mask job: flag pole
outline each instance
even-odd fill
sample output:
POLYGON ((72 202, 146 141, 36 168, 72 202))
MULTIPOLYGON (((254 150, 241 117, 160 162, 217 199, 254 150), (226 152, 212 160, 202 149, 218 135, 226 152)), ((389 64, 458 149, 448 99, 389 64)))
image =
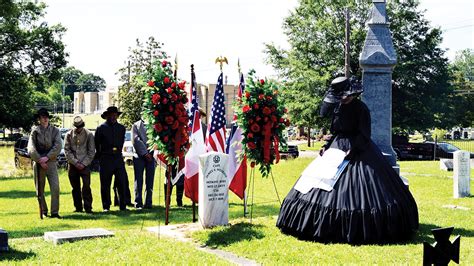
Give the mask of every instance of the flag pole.
MULTIPOLYGON (((245 189, 244 191, 243 203, 244 207, 243 209, 244 211, 244 217, 246 217, 247 211, 247 201, 246 196, 247 192, 245 189)), ((242 75, 240 62, 240 58, 238 58, 237 66, 238 68, 238 76, 239 84, 240 84, 241 75, 242 75)), ((239 85, 239 90, 241 89, 239 85)))
POLYGON ((165 215, 165 225, 168 225, 169 221, 169 216, 170 200, 171 180, 170 176, 171 176, 172 167, 169 161, 168 161, 166 177, 167 181, 166 192, 166 199, 165 206, 166 204, 165 215))
MULTIPOLYGON (((196 204, 194 200, 192 200, 193 219, 192 220, 193 223, 197 222, 196 215, 196 204)), ((195 77, 194 68, 194 64, 191 64, 191 81, 193 84, 194 80, 194 75, 195 77)), ((193 90, 192 86, 193 86, 191 83, 191 90, 193 90)), ((197 85, 195 84, 194 84, 195 86, 197 85)), ((198 177, 199 179, 199 174, 198 177)), ((192 92, 191 93, 192 95, 192 92)), ((192 129, 191 130, 192 132, 192 129)))
POLYGON ((177 79, 178 65, 178 56, 176 53, 175 60, 174 74, 174 78, 177 83, 177 79))

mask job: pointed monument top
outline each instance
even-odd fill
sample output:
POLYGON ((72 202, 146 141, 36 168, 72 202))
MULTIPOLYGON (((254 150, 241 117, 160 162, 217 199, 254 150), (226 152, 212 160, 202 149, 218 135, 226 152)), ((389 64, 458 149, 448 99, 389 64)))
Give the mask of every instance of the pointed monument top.
POLYGON ((388 19, 386 13, 386 1, 384 0, 371 0, 374 5, 370 13, 370 18, 368 22, 368 24, 389 24, 388 19))

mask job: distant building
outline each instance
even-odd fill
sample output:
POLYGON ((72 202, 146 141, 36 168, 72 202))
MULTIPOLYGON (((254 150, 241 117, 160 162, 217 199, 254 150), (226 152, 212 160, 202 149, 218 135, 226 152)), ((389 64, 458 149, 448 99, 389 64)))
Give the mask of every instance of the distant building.
POLYGON ((82 92, 84 91, 74 93, 74 114, 86 114, 101 113, 110 106, 116 105, 118 92, 117 88, 112 88, 110 87, 105 89, 107 90, 96 92, 82 92))
MULTIPOLYGON (((205 119, 202 119, 204 123, 208 124, 208 120, 210 115, 213 100, 216 87, 217 84, 213 84, 203 85, 198 85, 199 101, 199 106, 205 111, 207 115, 205 119)), ((226 123, 227 127, 230 127, 232 123, 234 115, 234 111, 233 104, 237 97, 238 93, 238 86, 234 85, 230 85, 226 84, 224 87, 224 97, 226 112, 226 123)))

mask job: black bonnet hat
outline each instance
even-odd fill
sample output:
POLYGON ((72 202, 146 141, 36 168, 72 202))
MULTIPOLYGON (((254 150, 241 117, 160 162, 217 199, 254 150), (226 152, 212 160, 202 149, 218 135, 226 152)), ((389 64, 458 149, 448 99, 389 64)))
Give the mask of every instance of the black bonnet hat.
POLYGON ((331 85, 324 99, 324 102, 333 103, 338 103, 342 98, 344 96, 356 95, 362 93, 363 91, 362 87, 360 83, 354 79, 349 79, 345 77, 336 77, 331 83, 331 85))

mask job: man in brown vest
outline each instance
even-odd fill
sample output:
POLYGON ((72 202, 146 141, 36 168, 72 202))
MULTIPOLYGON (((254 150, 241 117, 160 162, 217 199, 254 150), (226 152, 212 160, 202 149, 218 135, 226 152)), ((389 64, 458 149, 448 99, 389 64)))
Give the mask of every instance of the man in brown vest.
POLYGON ((84 128, 85 124, 80 116, 76 116, 73 122, 74 128, 67 132, 65 139, 65 143, 64 150, 69 164, 68 171, 69 180, 72 187, 72 195, 75 208, 75 212, 82 212, 84 207, 86 213, 92 213, 92 202, 93 200, 90 185, 90 179, 91 171, 90 166, 95 154, 95 143, 93 134, 88 130, 84 128), (81 177, 83 182, 82 189, 82 194, 81 191, 81 177), (82 202, 82 201, 84 201, 84 206, 82 202))

